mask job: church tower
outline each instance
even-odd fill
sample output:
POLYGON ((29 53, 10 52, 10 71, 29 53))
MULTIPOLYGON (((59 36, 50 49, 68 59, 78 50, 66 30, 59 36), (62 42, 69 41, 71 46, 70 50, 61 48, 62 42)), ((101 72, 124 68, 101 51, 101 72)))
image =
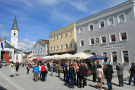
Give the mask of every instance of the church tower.
POLYGON ((11 43, 15 46, 13 47, 18 48, 18 36, 19 30, 17 25, 16 14, 15 16, 12 28, 11 29, 11 43))

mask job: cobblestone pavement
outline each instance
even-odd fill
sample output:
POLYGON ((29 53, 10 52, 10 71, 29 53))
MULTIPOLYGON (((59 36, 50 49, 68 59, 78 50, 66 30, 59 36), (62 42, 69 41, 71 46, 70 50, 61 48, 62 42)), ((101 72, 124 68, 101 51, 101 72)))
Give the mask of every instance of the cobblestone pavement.
MULTIPOLYGON (((19 76, 9 77, 9 70, 8 66, 6 67, 4 67, 0 68, 0 90, 49 90, 47 89, 52 90, 69 90, 71 89, 67 87, 69 86, 65 86, 64 83, 63 78, 63 74, 61 74, 61 78, 58 78, 56 73, 54 73, 54 76, 50 76, 50 71, 48 74, 48 80, 44 82, 38 81, 39 82, 35 82, 32 80, 33 78, 32 68, 30 71, 30 74, 26 74, 26 68, 24 67, 20 67, 19 72, 19 76)), ((135 86, 131 86, 134 84, 130 85, 127 85, 129 77, 128 78, 129 74, 127 71, 124 71, 124 87, 119 87, 118 84, 118 79, 116 75, 116 71, 114 74, 114 76, 112 80, 113 84, 113 90, 135 90, 135 86)), ((86 79, 88 79, 87 82, 87 87, 86 85, 83 89, 82 87, 81 90, 97 90, 97 83, 92 82, 92 76, 91 76, 86 79)), ((103 89, 106 90, 107 90, 107 85, 103 85, 103 89)), ((79 90, 81 89, 75 86, 74 90, 79 90)))

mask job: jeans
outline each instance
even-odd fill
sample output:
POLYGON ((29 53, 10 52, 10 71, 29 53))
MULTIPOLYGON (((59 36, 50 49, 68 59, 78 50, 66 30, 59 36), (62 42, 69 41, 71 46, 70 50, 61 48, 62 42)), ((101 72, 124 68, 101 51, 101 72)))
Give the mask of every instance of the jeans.
POLYGON ((70 74, 70 87, 74 87, 74 74, 70 74))
POLYGON ((108 88, 110 90, 112 89, 112 84, 111 80, 107 80, 108 88))
POLYGON ((118 75, 119 85, 119 86, 123 86, 123 75, 118 75))
POLYGON ((51 68, 51 74, 53 77, 53 68, 51 68))
POLYGON ((47 79, 47 72, 45 75, 45 82, 47 79))
POLYGON ((131 84, 132 80, 132 76, 134 79, 134 86, 135 84, 135 74, 130 74, 129 84, 131 84))
POLYGON ((83 88, 84 86, 84 82, 85 84, 84 80, 84 76, 80 76, 79 78, 80 82, 79 80, 80 87, 81 89, 82 83, 82 79, 83 81, 83 88))

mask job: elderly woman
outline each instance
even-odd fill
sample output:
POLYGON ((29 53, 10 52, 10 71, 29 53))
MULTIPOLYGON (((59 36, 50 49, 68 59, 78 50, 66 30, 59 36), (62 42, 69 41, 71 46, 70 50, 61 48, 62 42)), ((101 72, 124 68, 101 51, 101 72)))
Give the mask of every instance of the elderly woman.
POLYGON ((100 86, 101 90, 103 89, 102 86, 102 82, 104 75, 102 68, 101 64, 100 66, 99 64, 96 72, 96 73, 98 81, 97 84, 97 85, 99 89, 99 84, 100 82, 100 86))

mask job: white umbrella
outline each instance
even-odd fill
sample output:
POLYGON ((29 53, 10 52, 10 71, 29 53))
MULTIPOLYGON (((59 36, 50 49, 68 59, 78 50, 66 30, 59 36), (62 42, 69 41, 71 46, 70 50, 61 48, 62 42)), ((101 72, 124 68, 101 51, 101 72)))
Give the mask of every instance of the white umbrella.
POLYGON ((47 59, 52 59, 54 57, 50 56, 44 56, 46 57, 43 57, 41 58, 46 60, 47 59))
POLYGON ((58 55, 56 54, 51 57, 54 59, 62 59, 61 55, 58 55))
POLYGON ((60 56, 64 59, 73 59, 75 57, 73 55, 66 53, 67 54, 63 54, 60 56))
POLYGON ((81 52, 81 53, 74 54, 74 58, 79 59, 85 59, 91 56, 92 56, 92 55, 81 52))

